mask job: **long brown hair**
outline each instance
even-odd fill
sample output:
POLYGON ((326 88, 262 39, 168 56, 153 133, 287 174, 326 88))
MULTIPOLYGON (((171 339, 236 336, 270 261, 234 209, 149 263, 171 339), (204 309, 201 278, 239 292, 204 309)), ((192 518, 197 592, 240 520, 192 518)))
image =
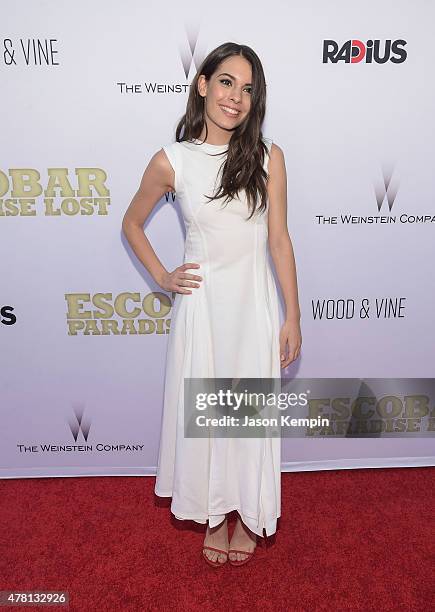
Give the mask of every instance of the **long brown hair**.
POLYGON ((210 201, 220 198, 225 198, 224 202, 233 199, 240 190, 245 190, 249 209, 251 213, 247 220, 251 218, 255 212, 262 213, 267 209, 267 189, 266 184, 268 175, 263 166, 267 149, 262 139, 261 127, 265 116, 266 96, 266 84, 262 64, 256 53, 249 46, 228 42, 219 46, 208 54, 199 68, 192 82, 185 113, 176 127, 176 142, 199 139, 204 123, 207 137, 207 125, 205 121, 205 99, 198 92, 198 79, 202 73, 208 82, 223 60, 231 56, 240 55, 250 62, 252 70, 252 87, 250 112, 244 121, 235 129, 229 142, 227 156, 223 166, 221 184, 214 197, 206 196, 210 201), (258 196, 261 203, 257 206, 258 196))

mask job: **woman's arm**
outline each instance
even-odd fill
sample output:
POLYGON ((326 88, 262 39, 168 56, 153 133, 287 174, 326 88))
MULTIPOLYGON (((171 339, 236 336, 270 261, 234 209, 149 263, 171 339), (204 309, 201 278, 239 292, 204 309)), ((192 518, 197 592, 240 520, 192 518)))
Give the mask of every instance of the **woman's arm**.
POLYGON ((138 190, 134 196, 123 218, 122 225, 122 230, 135 254, 159 286, 168 291, 174 291, 178 293, 190 294, 193 292, 183 287, 199 287, 198 281, 203 279, 199 276, 184 272, 191 267, 199 267, 198 264, 183 264, 170 273, 165 268, 157 256, 142 228, 154 207, 167 191, 175 191, 174 185, 175 177, 174 171, 164 151, 161 150, 154 154, 145 170, 138 190))
POLYGON ((286 311, 284 324, 280 335, 281 367, 285 367, 298 356, 301 344, 300 321, 300 309, 298 299, 298 293, 296 267, 293 249, 287 226, 287 179, 284 155, 280 147, 273 143, 271 149, 268 169, 269 173, 268 187, 269 205, 268 223, 269 247, 285 302, 286 311))
POLYGON ((154 207, 167 191, 174 191, 173 185, 174 181, 174 172, 163 150, 159 150, 151 159, 145 170, 138 190, 134 196, 123 218, 122 229, 135 254, 151 275, 157 284, 161 284, 164 275, 167 271, 157 256, 144 232, 143 227, 154 207))

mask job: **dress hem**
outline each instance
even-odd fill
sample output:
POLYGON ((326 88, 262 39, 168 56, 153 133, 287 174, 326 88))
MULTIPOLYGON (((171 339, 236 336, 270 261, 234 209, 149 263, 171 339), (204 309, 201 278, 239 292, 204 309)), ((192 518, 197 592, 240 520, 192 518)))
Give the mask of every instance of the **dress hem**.
MULTIPOLYGON (((275 517, 264 521, 261 529, 258 525, 254 525, 254 522, 258 519, 247 515, 242 512, 239 507, 230 506, 229 508, 217 511, 214 511, 206 516, 201 517, 184 514, 183 515, 171 507, 170 511, 177 520, 190 520, 200 524, 206 524, 213 517, 222 517, 223 521, 226 514, 235 511, 238 513, 244 524, 248 526, 250 530, 260 537, 264 537, 263 531, 266 531, 266 537, 269 537, 276 532, 276 524, 281 515, 280 513, 275 517), (271 523, 273 526, 271 529, 271 523)), ((167 497, 171 497, 169 494, 167 497)))

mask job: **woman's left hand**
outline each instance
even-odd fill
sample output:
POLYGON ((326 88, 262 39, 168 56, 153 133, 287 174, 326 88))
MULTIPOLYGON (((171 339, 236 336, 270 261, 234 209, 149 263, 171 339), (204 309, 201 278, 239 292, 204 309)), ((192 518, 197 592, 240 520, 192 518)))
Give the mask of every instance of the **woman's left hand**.
POLYGON ((280 342, 280 360, 282 369, 286 367, 298 357, 302 343, 302 339, 299 320, 290 321, 285 321, 281 329, 279 338, 280 342))

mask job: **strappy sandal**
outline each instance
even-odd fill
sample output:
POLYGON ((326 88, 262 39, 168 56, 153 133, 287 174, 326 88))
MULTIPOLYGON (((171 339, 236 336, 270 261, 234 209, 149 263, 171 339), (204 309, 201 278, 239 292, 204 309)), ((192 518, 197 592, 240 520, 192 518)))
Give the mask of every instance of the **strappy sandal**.
POLYGON ((228 552, 223 550, 219 549, 209 546, 203 545, 203 551, 202 553, 203 557, 208 564, 213 567, 217 567, 225 565, 228 560, 228 552), (205 549, 215 551, 226 555, 226 560, 223 562, 218 561, 218 558, 214 561, 208 558, 206 554, 204 552, 205 549))
POLYGON ((246 550, 229 549, 228 554, 228 560, 231 565, 236 566, 240 566, 245 564, 249 561, 250 561, 253 555, 254 555, 255 549, 251 552, 245 551, 246 550), (245 559, 241 560, 233 560, 229 558, 229 553, 240 553, 248 556, 245 559))

